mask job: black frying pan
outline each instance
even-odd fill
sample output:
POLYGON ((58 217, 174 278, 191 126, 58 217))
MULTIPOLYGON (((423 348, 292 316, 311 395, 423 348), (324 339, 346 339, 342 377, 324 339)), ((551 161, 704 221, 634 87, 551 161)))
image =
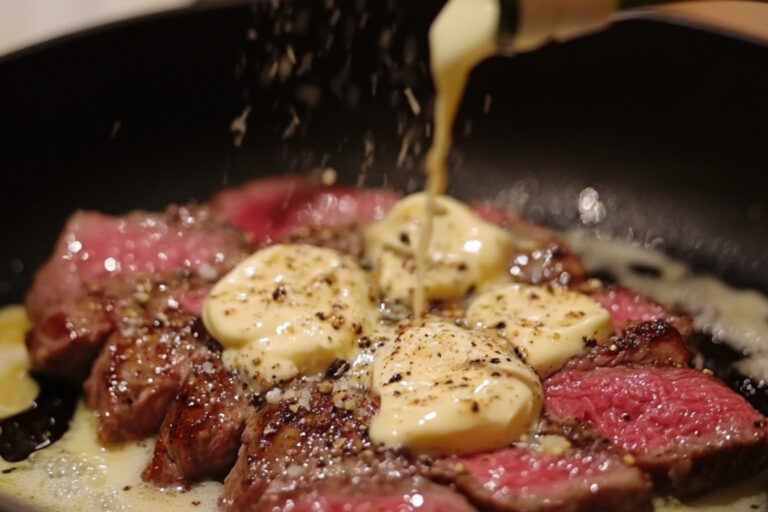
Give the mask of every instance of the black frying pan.
MULTIPOLYGON (((332 12, 315 2, 284 2, 277 12, 268 3, 168 14, 107 27, 27 50, 0 60, 0 167, 3 177, 0 223, 0 303, 19 301, 34 269, 45 259, 66 216, 78 207, 120 212, 137 207, 158 208, 171 201, 204 200, 218 188, 264 174, 305 170, 323 164, 335 167, 347 181, 354 181, 365 166, 365 184, 405 184, 418 173, 418 157, 398 171, 399 127, 421 127, 429 118, 432 87, 427 71, 426 29, 441 2, 372 2, 363 10, 361 2, 345 1, 335 26, 331 25, 332 12), (289 77, 266 82, 274 51, 281 55, 290 43, 298 63, 289 77), (241 148, 235 147, 228 125, 248 104, 253 106, 241 148), (326 45, 333 40, 324 56, 315 51, 311 69, 296 77, 303 54, 326 45), (402 92, 409 86, 423 107, 420 116, 413 115, 402 92), (364 139, 375 142, 373 163, 365 165, 364 139), (303 99, 318 89, 323 99, 311 110, 303 99), (294 110, 300 122, 293 135, 283 140, 294 110), (372 94, 371 75, 378 74, 376 96, 372 94)), ((607 202, 608 214, 600 228, 663 241, 663 248, 735 283, 768 291, 768 51, 765 47, 696 30, 635 20, 618 24, 606 32, 511 59, 493 59, 475 71, 457 127, 457 159, 452 191, 463 197, 494 197, 501 190, 513 188, 520 206, 537 220, 564 227, 577 223, 576 196, 584 186, 593 186, 607 202), (486 93, 492 98, 490 112, 482 113, 486 93), (464 136, 467 119, 472 123, 471 134, 464 136)))
MULTIPOLYGON (((217 189, 262 175, 333 166, 347 182, 405 187, 416 176, 426 143, 423 133, 430 116, 431 82, 427 73, 426 30, 441 2, 380 2, 341 1, 339 18, 318 2, 283 2, 278 10, 268 4, 179 12, 118 24, 52 42, 0 59, 0 167, 3 177, 0 207, 0 304, 20 301, 36 267, 46 258, 66 217, 78 207, 116 213, 135 208, 159 208, 172 201, 205 200, 217 189), (236 148, 229 125, 250 104, 247 134, 236 148), (276 57, 286 58, 289 44, 296 59, 291 72, 270 78, 276 57), (397 166, 403 131, 415 134, 402 166, 397 166), (422 110, 417 116, 406 101, 405 88, 410 88, 422 110), (310 67, 298 72, 305 54, 314 51, 310 67)), ((599 191, 609 212, 600 229, 660 243, 662 248, 738 285, 768 290, 768 48, 714 34, 646 21, 620 22, 606 32, 511 59, 492 59, 475 70, 458 123, 453 193, 466 198, 505 196, 535 219, 563 228, 579 224, 575 199, 586 185, 599 191)))

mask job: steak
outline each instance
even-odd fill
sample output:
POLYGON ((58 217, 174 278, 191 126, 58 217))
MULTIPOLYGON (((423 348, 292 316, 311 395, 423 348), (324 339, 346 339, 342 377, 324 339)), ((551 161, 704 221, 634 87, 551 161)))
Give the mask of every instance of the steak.
POLYGON ((158 316, 162 317, 167 309, 180 309, 192 315, 199 315, 203 296, 207 294, 210 285, 209 281, 198 276, 187 276, 184 271, 164 275, 146 274, 119 276, 100 283, 88 285, 89 291, 82 295, 69 299, 54 307, 49 308, 27 337, 27 344, 33 371, 39 375, 79 385, 89 374, 93 363, 107 339, 117 329, 128 330, 138 325, 153 324, 158 316))
POLYGON ((156 442, 153 458, 142 474, 144 480, 160 487, 185 487, 194 482, 206 479, 223 479, 235 463, 242 433, 247 415, 254 410, 250 405, 250 394, 238 377, 225 368, 218 354, 209 351, 210 357, 203 360, 196 360, 174 401, 160 428, 160 432, 156 442))
POLYGON ((48 311, 41 321, 37 323, 27 337, 26 341, 32 372, 57 380, 78 384, 88 376, 92 365, 102 346, 115 327, 115 321, 108 301, 100 291, 95 291, 76 298, 48 311))
POLYGON ((225 480, 225 491, 220 503, 222 510, 231 511, 291 510, 339 512, 350 510, 376 512, 429 511, 469 512, 474 510, 462 496, 448 488, 433 484, 419 474, 419 468, 402 455, 392 451, 378 451, 367 437, 367 424, 378 407, 368 393, 350 388, 345 382, 297 380, 267 394, 267 402, 258 413, 248 419, 237 463, 225 480))
POLYGON ((615 367, 600 367, 588 370, 564 369, 544 381, 547 414, 556 420, 584 422, 618 449, 633 454, 639 466, 651 473, 657 490, 681 497, 695 496, 758 471, 768 463, 768 422, 745 399, 705 372, 686 368, 629 364, 615 367))
POLYGON ((199 327, 197 318, 178 310, 169 309, 158 314, 149 325, 140 317, 136 325, 124 325, 113 333, 94 364, 90 375, 84 386, 87 405, 96 412, 99 420, 97 432, 101 443, 112 444, 142 438, 156 433, 179 390, 183 381, 192 369, 194 362, 210 360, 212 349, 216 350, 215 345, 199 327))
POLYGON ((686 315, 676 315, 669 312, 660 305, 628 289, 617 286, 610 286, 589 292, 592 298, 610 311, 616 334, 621 334, 628 324, 632 324, 656 320, 664 320, 672 325, 686 338, 692 334, 693 329, 690 317, 686 315))
POLYGON ((211 200, 211 206, 225 216, 231 223, 249 233, 258 244, 270 244, 281 240, 302 228, 340 228, 350 224, 381 219, 400 197, 397 192, 381 189, 366 189, 343 186, 325 186, 308 177, 296 176, 284 176, 255 180, 238 187, 221 191, 211 200))
POLYGON ((508 230, 512 236, 514 245, 509 264, 509 273, 516 281, 533 284, 553 282, 563 285, 577 284, 586 278, 587 273, 581 262, 562 237, 550 228, 535 224, 518 213, 507 211, 487 202, 472 203, 476 212, 484 219, 508 230))
POLYGON ((86 293, 88 284, 99 282, 111 277, 141 272, 160 273, 181 269, 196 270, 213 278, 232 266, 251 251, 250 243, 243 234, 220 219, 207 208, 194 206, 171 206, 161 213, 135 211, 119 217, 108 216, 97 212, 79 211, 70 217, 55 246, 52 256, 36 273, 26 299, 26 306, 32 319, 39 322, 49 309, 86 293))
POLYGON ((549 454, 538 445, 520 444, 493 452, 440 460, 431 469, 430 474, 436 479, 453 484, 483 510, 524 512, 633 511, 651 511, 651 483, 647 476, 637 468, 624 463, 620 457, 604 452, 571 449, 559 454, 549 454))
POLYGON ((591 347, 586 354, 573 357, 566 364, 566 368, 586 370, 602 366, 615 366, 628 363, 651 364, 666 364, 680 366, 686 366, 693 357, 678 330, 662 319, 629 325, 620 336, 612 338, 608 343, 591 347))
POLYGON ((378 459, 366 434, 368 422, 377 408, 368 393, 353 390, 335 391, 332 381, 316 382, 298 379, 267 393, 267 402, 258 413, 248 418, 236 464, 225 480, 224 494, 221 503, 223 511, 258 511, 266 509, 265 501, 275 502, 294 493, 310 492, 317 482, 345 478, 354 474, 366 474, 378 459))

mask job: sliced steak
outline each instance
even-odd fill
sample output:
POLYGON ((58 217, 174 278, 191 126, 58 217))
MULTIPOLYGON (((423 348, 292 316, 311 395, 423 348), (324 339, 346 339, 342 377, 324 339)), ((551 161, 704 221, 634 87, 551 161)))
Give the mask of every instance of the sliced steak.
POLYGON ((701 371, 671 366, 629 365, 596 368, 588 370, 564 369, 544 381, 547 413, 556 420, 584 422, 619 449, 634 455, 639 466, 651 472, 658 490, 683 497, 699 494, 754 473, 768 464, 768 422, 747 401, 715 378, 701 371))
POLYGON ((647 476, 637 468, 624 463, 620 457, 604 452, 570 449, 560 454, 550 454, 535 445, 520 444, 515 446, 489 453, 445 459, 437 462, 431 469, 431 475, 441 481, 451 483, 468 496, 470 500, 484 510, 525 512, 632 511, 651 511, 652 486, 647 476))
POLYGON ((216 274, 222 266, 228 268, 251 251, 251 245, 242 232, 230 226, 207 208, 194 206, 171 206, 162 213, 135 211, 119 217, 108 216, 97 212, 79 211, 71 216, 57 242, 51 257, 37 272, 25 302, 31 317, 38 322, 49 309, 87 292, 87 285, 115 276, 143 272, 164 272, 182 269, 198 270, 204 274, 216 274))
POLYGON ((101 348, 115 329, 125 330, 140 325, 152 324, 158 315, 163 315, 166 310, 179 308, 193 315, 199 315, 200 305, 210 286, 209 281, 198 276, 189 276, 183 271, 161 275, 147 274, 120 276, 99 283, 88 285, 89 291, 49 309, 29 334, 27 344, 33 371, 39 375, 79 385, 90 373, 91 367, 101 348))
POLYGON ((367 426, 378 406, 367 392, 348 388, 342 379, 338 381, 313 382, 299 379, 287 384, 281 391, 274 390, 266 394, 267 402, 258 414, 248 419, 237 463, 224 482, 224 495, 220 503, 225 511, 240 511, 280 510, 284 504, 301 502, 319 507, 327 506, 329 510, 341 503, 358 504, 362 507, 374 504, 407 505, 387 491, 384 495, 376 493, 405 486, 421 488, 417 467, 396 452, 376 450, 367 435, 367 426), (367 501, 365 488, 377 498, 367 501))
POLYGON ((617 286, 610 286, 589 292, 591 297, 610 311, 616 334, 621 334, 627 325, 656 320, 664 320, 672 325, 685 337, 691 336, 693 328, 691 319, 686 315, 676 315, 669 312, 660 305, 628 289, 617 286))
POLYGON ((223 509, 228 511, 265 510, 262 498, 269 488, 269 501, 288 492, 311 489, 316 482, 345 477, 357 469, 363 473, 376 459, 371 442, 366 435, 367 425, 377 407, 368 394, 361 391, 335 391, 331 381, 314 382, 298 379, 267 393, 267 402, 258 413, 248 418, 237 462, 225 481, 225 489, 221 504, 223 509))
POLYGON ((262 510, 280 510, 296 512, 474 512, 476 509, 470 505, 464 497, 448 487, 435 484, 417 476, 407 477, 393 482, 378 468, 363 478, 327 481, 316 489, 306 492, 294 492, 283 495, 268 496, 275 499, 264 499, 265 505, 262 510))
POLYGON ((223 214, 230 222, 251 234, 256 242, 263 244, 273 243, 293 234, 300 228, 338 228, 354 223, 360 223, 380 219, 401 196, 396 192, 382 189, 368 189, 340 186, 324 186, 312 178, 301 176, 285 176, 273 178, 258 179, 239 187, 219 192, 211 201, 212 207, 223 214))
POLYGON ((84 386, 87 405, 96 412, 99 420, 97 434, 102 443, 111 444, 144 437, 156 433, 178 392, 183 381, 190 372, 195 360, 207 360, 213 344, 199 328, 197 318, 176 309, 169 309, 158 314, 151 324, 145 324, 143 318, 137 318, 137 325, 123 325, 113 333, 94 364, 90 375, 84 386))
POLYGON ((115 322, 109 302, 99 290, 69 300, 57 308, 49 309, 45 317, 30 331, 26 341, 31 363, 31 370, 36 374, 71 383, 79 384, 89 375, 92 365, 105 341, 114 329, 115 322))
POLYGON ((630 325, 620 336, 612 338, 608 343, 591 347, 586 354, 571 358, 566 364, 566 368, 586 370, 601 366, 615 366, 628 363, 651 364, 666 364, 680 366, 687 366, 693 355, 687 347, 678 330, 664 320, 657 320, 630 325))
POLYGON ((536 284, 553 282, 563 285, 570 285, 582 281, 587 275, 586 269, 562 237, 550 228, 535 224, 528 219, 515 212, 507 211, 487 202, 479 202, 471 205, 481 217, 506 229, 511 233, 515 246, 509 262, 509 272, 513 279, 522 282, 536 284))
POLYGON ((209 352, 210 357, 196 360, 174 401, 160 428, 160 432, 155 445, 154 456, 142 474, 144 480, 160 487, 178 486, 185 487, 192 483, 205 479, 223 479, 235 463, 245 420, 250 411, 256 412, 250 405, 251 395, 237 376, 226 369, 217 353, 209 352))

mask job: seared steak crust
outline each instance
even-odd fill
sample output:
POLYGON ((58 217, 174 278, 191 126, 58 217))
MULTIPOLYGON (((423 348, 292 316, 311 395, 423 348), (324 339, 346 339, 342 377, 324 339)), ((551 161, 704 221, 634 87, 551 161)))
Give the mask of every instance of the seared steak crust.
POLYGON ((587 273, 581 262, 562 237, 553 230, 547 227, 535 224, 526 218, 519 215, 507 215, 506 219, 502 224, 512 235, 516 245, 509 263, 509 272, 513 279, 522 282, 534 284, 555 283, 562 285, 574 285, 579 283, 587 277, 587 273))
POLYGON ((365 473, 378 458, 366 434, 367 424, 377 407, 368 393, 354 390, 336 392, 331 381, 316 382, 299 379, 266 394, 269 400, 256 415, 252 415, 247 421, 237 462, 225 481, 224 495, 221 502, 224 511, 265 510, 264 500, 274 501, 285 498, 292 492, 305 492, 320 481, 345 477, 357 471, 365 473))
POLYGON ((85 294, 65 301, 54 308, 50 308, 29 334, 27 344, 33 371, 47 377, 77 384, 87 377, 94 361, 108 338, 116 331, 130 333, 132 329, 161 321, 167 311, 182 310, 192 316, 199 314, 203 299, 211 285, 211 276, 203 277, 183 270, 161 274, 138 274, 114 277, 105 281, 88 285, 89 291, 85 294))
POLYGON ((282 387, 279 397, 273 390, 259 413, 248 419, 237 463, 225 480, 225 491, 220 503, 222 510, 233 512, 273 510, 324 511, 350 510, 365 511, 395 511, 470 512, 474 510, 463 497, 449 488, 433 484, 419 474, 419 467, 397 452, 377 450, 367 437, 367 424, 378 407, 368 393, 350 388, 345 382, 297 380, 282 387))
POLYGON ((161 487, 174 486, 186 486, 191 483, 205 479, 223 479, 235 462, 246 417, 256 410, 251 407, 251 395, 239 377, 225 368, 218 353, 209 351, 196 359, 161 426, 152 459, 141 475, 144 480, 161 487))
POLYGON ((141 318, 138 325, 124 326, 113 334, 94 364, 90 376, 84 385, 87 405, 97 413, 99 419, 98 436, 103 443, 112 444, 134 439, 140 439, 156 433, 180 387, 182 382, 189 373, 196 359, 204 360, 211 357, 208 353, 215 344, 199 328, 197 318, 178 310, 167 310, 158 314, 151 324, 144 324, 141 318))
POLYGON ((639 323, 638 325, 629 324, 620 337, 614 337, 607 343, 591 347, 586 354, 571 358, 566 364, 566 368, 585 370, 597 367, 615 366, 628 363, 651 364, 667 364, 681 366, 685 366, 690 362, 692 355, 677 329, 665 321, 660 320, 639 323))
MULTIPOLYGON (((71 216, 49 262, 38 272, 26 303, 36 324, 27 341, 35 373, 75 383, 85 382, 86 400, 99 416, 98 436, 107 445, 159 433, 153 457, 141 477, 159 486, 186 486, 201 479, 226 477, 221 507, 224 511, 372 511, 469 512, 476 510, 528 512, 643 511, 650 510, 650 473, 657 491, 691 497, 768 465, 768 430, 766 419, 712 377, 687 368, 692 356, 685 342, 691 332, 691 320, 626 289, 590 280, 577 257, 555 232, 516 215, 482 204, 474 206, 479 215, 509 230, 516 244, 509 261, 510 277, 523 283, 560 283, 589 294, 611 312, 616 334, 606 345, 594 345, 545 382, 547 409, 538 434, 557 433, 569 439, 574 447, 556 456, 524 442, 490 453, 438 460, 414 459, 405 451, 376 448, 367 436, 367 428, 378 407, 376 398, 345 380, 299 378, 254 398, 240 378, 222 365, 220 347, 201 327, 198 316, 210 285, 256 247, 280 241, 321 245, 349 254, 365 265, 362 225, 380 217, 399 197, 393 192, 324 186, 297 176, 255 182, 217 195, 209 207, 172 206, 162 213, 133 212, 119 218, 83 211, 71 216)), ((462 305, 438 303, 430 312, 454 319, 461 317, 462 305)), ((387 315, 402 321, 411 311, 395 303, 387 315)))
POLYGON ((626 329, 634 324, 659 320, 665 321, 677 329, 684 338, 688 338, 693 332, 692 320, 688 315, 672 313, 653 301, 628 289, 618 286, 612 285, 593 289, 584 286, 583 292, 587 293, 595 300, 606 308, 611 314, 616 334, 620 334, 626 329))

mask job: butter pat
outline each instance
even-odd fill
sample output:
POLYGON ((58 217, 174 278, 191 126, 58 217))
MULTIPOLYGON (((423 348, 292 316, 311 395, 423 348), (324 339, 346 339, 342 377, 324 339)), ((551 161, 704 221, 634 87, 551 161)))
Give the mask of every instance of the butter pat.
POLYGON ((608 311, 586 295, 562 287, 516 284, 506 285, 490 290, 476 298, 466 311, 466 322, 474 328, 493 328, 516 348, 521 357, 543 377, 552 373, 561 367, 567 359, 584 351, 586 340, 605 341, 613 332, 611 318, 608 311))
MULTIPOLYGON (((492 282, 496 282, 506 274, 507 260, 512 243, 509 233, 479 217, 468 205, 446 196, 435 197, 433 233, 428 246, 423 279, 425 299, 457 299, 492 282)), ((415 252, 418 248, 427 197, 424 193, 407 196, 398 202, 382 220, 371 225, 365 232, 366 256, 373 264, 376 278, 386 295, 412 305, 417 279, 415 252)))
POLYGON ((370 330, 376 311, 366 274, 352 259, 333 250, 306 245, 277 245, 256 252, 240 264, 215 285, 204 304, 203 317, 206 328, 225 348, 223 355, 224 363, 238 370, 258 388, 267 388, 300 374, 315 374, 324 372, 336 358, 353 360, 358 351, 357 339, 370 330))
POLYGON ((39 392, 38 384, 28 375, 30 364, 25 342, 25 336, 31 327, 31 323, 23 306, 16 305, 0 308, 0 420, 9 417, 28 409, 33 403, 39 392))
POLYGON ((469 331, 443 321, 429 321, 423 325, 411 328, 375 352, 373 370, 373 392, 379 395, 381 400, 380 410, 373 420, 369 431, 372 441, 390 446, 403 446, 414 452, 435 455, 472 453, 503 447, 527 432, 538 418, 542 405, 542 388, 536 375, 513 354, 507 354, 498 340, 479 332, 469 331))

